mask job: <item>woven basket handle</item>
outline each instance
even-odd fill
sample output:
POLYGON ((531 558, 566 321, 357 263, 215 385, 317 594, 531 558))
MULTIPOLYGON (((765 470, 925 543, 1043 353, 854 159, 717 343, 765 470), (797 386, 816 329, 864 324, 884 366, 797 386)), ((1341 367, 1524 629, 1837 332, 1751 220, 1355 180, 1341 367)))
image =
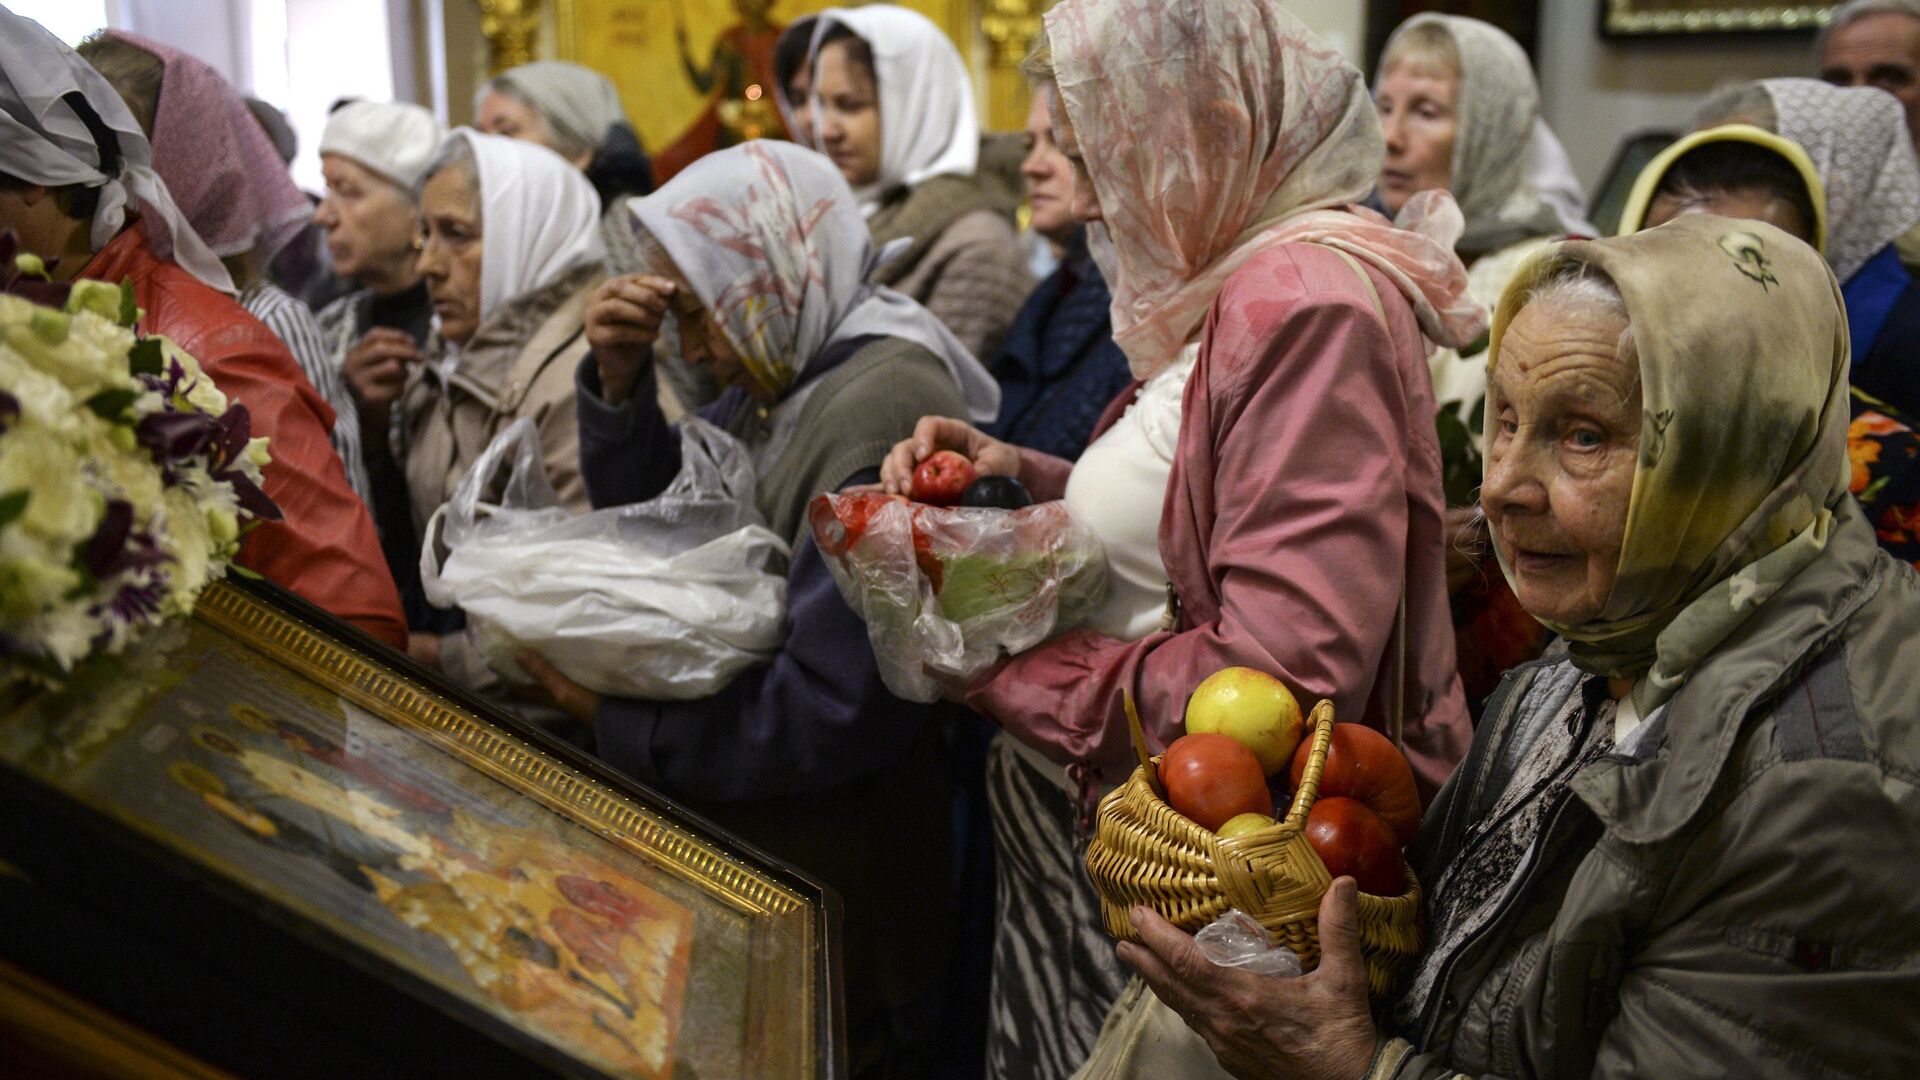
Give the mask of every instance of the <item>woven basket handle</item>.
POLYGON ((1305 820, 1318 796, 1318 786, 1321 780, 1330 746, 1334 723, 1333 706, 1330 700, 1323 699, 1311 710, 1310 719, 1314 725, 1313 742, 1301 780, 1283 824, 1303 829, 1305 820))

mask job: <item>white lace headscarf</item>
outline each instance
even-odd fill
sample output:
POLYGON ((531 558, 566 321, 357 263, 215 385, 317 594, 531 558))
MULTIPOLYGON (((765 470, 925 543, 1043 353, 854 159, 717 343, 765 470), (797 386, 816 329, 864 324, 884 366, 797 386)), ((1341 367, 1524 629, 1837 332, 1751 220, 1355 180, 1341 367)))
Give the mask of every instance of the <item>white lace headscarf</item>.
POLYGON ((89 231, 90 245, 98 252, 125 228, 129 211, 139 213, 155 254, 176 264, 210 287, 231 294, 237 290, 221 261, 193 229, 153 168, 150 142, 116 90, 88 63, 37 23, 0 7, 0 171, 32 184, 59 187, 79 185, 100 191, 89 231))
POLYGON ((1113 335, 1137 377, 1147 379, 1173 361, 1201 329, 1205 315, 1228 278, 1249 259, 1276 243, 1315 242, 1338 248, 1381 269, 1414 307, 1424 332, 1436 342, 1463 346, 1486 329, 1486 310, 1465 294, 1466 271, 1451 249, 1460 229, 1460 214, 1446 191, 1421 192, 1402 209, 1400 228, 1355 205, 1373 188, 1385 153, 1380 122, 1360 72, 1275 0, 1063 0, 1044 17, 1055 70, 1055 103, 1070 119, 1105 219, 1088 230, 1091 245, 1112 288, 1113 335))
POLYGON ((1840 281, 1845 282, 1878 253, 1920 223, 1920 164, 1916 160, 1903 108, 1897 100, 1875 87, 1839 88, 1811 78, 1764 79, 1760 84, 1774 104, 1777 134, 1799 145, 1813 162, 1825 186, 1827 217, 1826 255, 1840 281))
MULTIPOLYGON (((868 44, 873 56, 881 126, 880 174, 875 183, 855 191, 864 211, 871 215, 881 198, 896 188, 911 188, 932 177, 946 175, 971 176, 977 167, 980 136, 969 75, 957 49, 937 25, 920 13, 890 4, 874 4, 856 8, 830 8, 817 14, 808 63, 814 65, 822 39, 835 25, 843 25, 868 44)), ((813 92, 817 144, 820 110, 816 77, 813 92)))
POLYGON ((951 374, 976 422, 988 422, 998 413, 999 393, 997 382, 937 318, 910 298, 869 280, 882 260, 841 172, 823 155, 783 142, 757 140, 708 155, 679 173, 656 193, 628 201, 638 230, 650 236, 674 263, 755 379, 784 398, 778 411, 797 415, 799 402, 789 393, 807 367, 833 344, 870 334, 910 340, 937 355, 951 374))

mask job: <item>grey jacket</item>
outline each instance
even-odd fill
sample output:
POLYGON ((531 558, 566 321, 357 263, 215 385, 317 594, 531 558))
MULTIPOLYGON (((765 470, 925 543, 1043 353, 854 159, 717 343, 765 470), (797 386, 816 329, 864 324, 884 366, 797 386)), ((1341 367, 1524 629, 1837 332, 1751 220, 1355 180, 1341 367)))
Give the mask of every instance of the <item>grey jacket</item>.
MULTIPOLYGON (((1909 1077, 1920 1074, 1920 696, 1920 575, 1882 553, 1858 506, 1848 498, 1838 510, 1828 547, 1707 657, 1627 754, 1610 754, 1584 769, 1549 821, 1522 884, 1493 919, 1449 958, 1422 1016, 1379 1054, 1369 1075, 1378 1080, 1424 1080, 1461 1074, 1508 1077, 1909 1077)), ((1551 659, 1510 673, 1490 704, 1470 754, 1431 808, 1412 858, 1425 881, 1459 851, 1467 825, 1498 796, 1500 750, 1522 701, 1551 659)))

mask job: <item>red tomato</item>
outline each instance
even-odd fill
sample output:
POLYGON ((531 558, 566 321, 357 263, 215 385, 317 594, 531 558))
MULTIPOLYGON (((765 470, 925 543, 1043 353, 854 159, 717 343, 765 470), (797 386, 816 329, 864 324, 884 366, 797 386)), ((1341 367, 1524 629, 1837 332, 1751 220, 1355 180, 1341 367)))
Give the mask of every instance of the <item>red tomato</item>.
POLYGON ((1353 876, 1361 891, 1377 896, 1392 897, 1401 895, 1406 889, 1405 869, 1394 832, 1380 816, 1355 799, 1343 797, 1317 799, 1308 816, 1303 834, 1333 877, 1353 876))
POLYGON ((809 519, 816 543, 825 556, 836 557, 843 555, 864 537, 874 513, 892 501, 903 501, 901 497, 877 492, 864 492, 851 495, 824 494, 816 497, 809 506, 809 519))
MULTIPOLYGON (((1388 737, 1369 727, 1353 723, 1335 723, 1319 790, 1320 797, 1349 797, 1365 803, 1392 828, 1401 845, 1411 843, 1417 833, 1423 812, 1410 765, 1388 737)), ((1311 736, 1303 739, 1292 760, 1289 776, 1292 787, 1297 791, 1314 743, 1311 736)))
POLYGON ((964 491, 978 478, 972 462, 963 455, 951 450, 941 450, 930 455, 917 466, 913 475, 912 488, 912 499, 929 505, 947 507, 957 505, 964 491))
POLYGON ((1217 831, 1227 821, 1243 813, 1267 813, 1272 807, 1265 776, 1256 756, 1240 742, 1219 733, 1188 734, 1172 742, 1159 764, 1159 778, 1172 808, 1209 831, 1217 831))

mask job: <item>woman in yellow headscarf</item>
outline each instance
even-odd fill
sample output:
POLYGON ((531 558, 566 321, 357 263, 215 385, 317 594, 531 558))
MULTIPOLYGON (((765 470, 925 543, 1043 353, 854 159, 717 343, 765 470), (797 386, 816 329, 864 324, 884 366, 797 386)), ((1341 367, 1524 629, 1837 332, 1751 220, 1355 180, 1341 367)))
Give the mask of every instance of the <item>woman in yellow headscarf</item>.
POLYGON ((1429 891, 1429 939, 1383 1029, 1369 1012, 1351 882, 1338 880, 1320 907, 1321 962, 1311 975, 1286 981, 1210 966, 1189 938, 1141 908, 1134 913, 1147 945, 1120 949, 1236 1076, 1424 1079, 1464 1075, 1801 1077, 1905 1074, 1920 1043, 1920 986, 1898 958, 1920 955, 1920 895, 1910 883, 1920 840, 1920 576, 1882 553, 1847 487, 1847 333, 1836 280, 1817 252, 1764 222, 1693 215, 1630 237, 1562 244, 1524 270, 1497 307, 1490 348, 1488 461, 1482 498, 1501 565, 1523 606, 1569 641, 1567 652, 1509 672, 1476 732, 1473 749, 1427 818, 1409 857, 1429 891))

